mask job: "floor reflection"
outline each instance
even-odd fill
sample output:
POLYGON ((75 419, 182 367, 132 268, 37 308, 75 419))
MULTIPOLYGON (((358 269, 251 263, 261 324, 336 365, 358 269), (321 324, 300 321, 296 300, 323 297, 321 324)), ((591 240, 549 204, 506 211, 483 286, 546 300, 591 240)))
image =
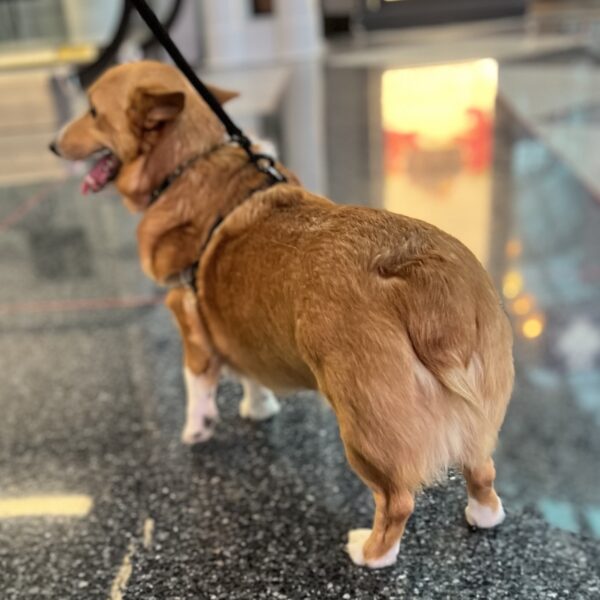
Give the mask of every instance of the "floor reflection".
POLYGON ((516 503, 535 504, 552 525, 599 536, 600 485, 597 479, 597 467, 600 450, 597 431, 600 424, 600 293, 597 268, 600 261, 600 242, 597 233, 600 223, 600 210, 592 192, 550 148, 525 127, 507 123, 514 117, 510 111, 500 110, 499 117, 503 131, 501 152, 508 157, 503 192, 509 190, 510 210, 507 225, 502 277, 502 289, 516 334, 515 357, 518 376, 513 404, 509 412, 499 456, 506 470, 501 477, 516 503))

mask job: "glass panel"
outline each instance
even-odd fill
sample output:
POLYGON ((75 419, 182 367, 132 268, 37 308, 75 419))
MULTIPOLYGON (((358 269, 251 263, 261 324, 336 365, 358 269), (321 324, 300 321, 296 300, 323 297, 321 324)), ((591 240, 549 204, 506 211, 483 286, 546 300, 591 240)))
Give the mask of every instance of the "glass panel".
POLYGON ((498 83, 498 66, 495 60, 485 59, 465 63, 385 71, 382 77, 382 114, 384 134, 384 161, 385 165, 384 204, 390 210, 430 222, 456 236, 472 250, 485 265, 488 258, 492 187, 491 168, 494 112, 498 83))

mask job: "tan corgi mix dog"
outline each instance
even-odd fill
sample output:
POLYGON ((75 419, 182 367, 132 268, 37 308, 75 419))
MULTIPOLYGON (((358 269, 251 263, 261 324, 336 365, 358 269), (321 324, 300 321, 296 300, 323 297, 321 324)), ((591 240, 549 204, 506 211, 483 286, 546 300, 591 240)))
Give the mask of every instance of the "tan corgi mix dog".
MULTIPOLYGON (((355 564, 378 568, 394 564, 416 491, 438 478, 451 464, 462 468, 468 488, 467 521, 477 527, 492 527, 503 521, 504 511, 494 488, 495 471, 492 456, 513 387, 512 332, 490 278, 472 253, 459 241, 427 223, 377 209, 337 205, 304 189, 290 172, 279 166, 289 181, 275 185, 251 163, 241 149, 228 142, 222 124, 177 69, 152 61, 112 67, 87 91, 91 110, 65 127, 51 146, 56 153, 70 161, 99 156, 84 182, 85 190, 98 191, 113 180, 129 209, 143 213, 137 232, 142 270, 160 284, 175 280, 199 259, 191 284, 171 288, 166 301, 182 332, 187 392, 187 419, 181 439, 190 444, 209 439, 218 417, 215 392, 221 366, 230 366, 243 377, 245 395, 240 408, 241 416, 257 419, 270 418, 280 408, 271 390, 318 389, 334 409, 349 463, 373 493, 376 507, 372 529, 351 530, 347 550, 355 564)), ((221 103, 236 95, 211 88, 221 103)))

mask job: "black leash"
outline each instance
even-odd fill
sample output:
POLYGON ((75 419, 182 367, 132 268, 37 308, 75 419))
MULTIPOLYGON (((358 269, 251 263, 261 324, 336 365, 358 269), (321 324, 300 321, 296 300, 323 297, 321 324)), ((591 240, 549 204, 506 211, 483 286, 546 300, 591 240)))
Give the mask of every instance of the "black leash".
POLYGON ((198 77, 190 65, 181 53, 169 35, 145 0, 129 0, 136 9, 149 28, 180 70, 186 77, 215 114, 223 124, 232 142, 238 144, 246 153, 250 161, 255 164, 258 170, 270 176, 274 183, 287 182, 286 177, 277 169, 275 161, 271 156, 253 151, 251 141, 244 133, 232 120, 215 97, 198 77))

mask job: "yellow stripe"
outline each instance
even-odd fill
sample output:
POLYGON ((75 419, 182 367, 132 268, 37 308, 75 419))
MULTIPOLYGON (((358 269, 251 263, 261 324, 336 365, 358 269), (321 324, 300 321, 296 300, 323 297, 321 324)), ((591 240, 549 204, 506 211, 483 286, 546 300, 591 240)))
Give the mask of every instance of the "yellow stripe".
POLYGON ((154 520, 151 518, 146 518, 144 523, 143 530, 143 544, 145 549, 150 549, 152 545, 153 541, 154 530, 155 524, 154 520))
POLYGON ((130 543, 126 553, 123 558, 122 562, 112 584, 110 593, 109 600, 123 600, 129 579, 132 573, 133 566, 132 563, 132 558, 135 552, 135 547, 133 543, 130 543))
POLYGON ((56 48, 50 48, 28 49, 25 50, 17 49, 0 54, 0 69, 9 69, 39 67, 63 64, 82 63, 90 62, 95 59, 98 53, 94 46, 87 44, 68 46, 67 45, 56 48))
POLYGON ((91 497, 86 495, 51 495, 47 496, 40 496, 18 497, 10 499, 0 499, 0 519, 4 519, 24 517, 63 516, 82 517, 86 516, 90 511, 93 505, 93 501, 91 497))

